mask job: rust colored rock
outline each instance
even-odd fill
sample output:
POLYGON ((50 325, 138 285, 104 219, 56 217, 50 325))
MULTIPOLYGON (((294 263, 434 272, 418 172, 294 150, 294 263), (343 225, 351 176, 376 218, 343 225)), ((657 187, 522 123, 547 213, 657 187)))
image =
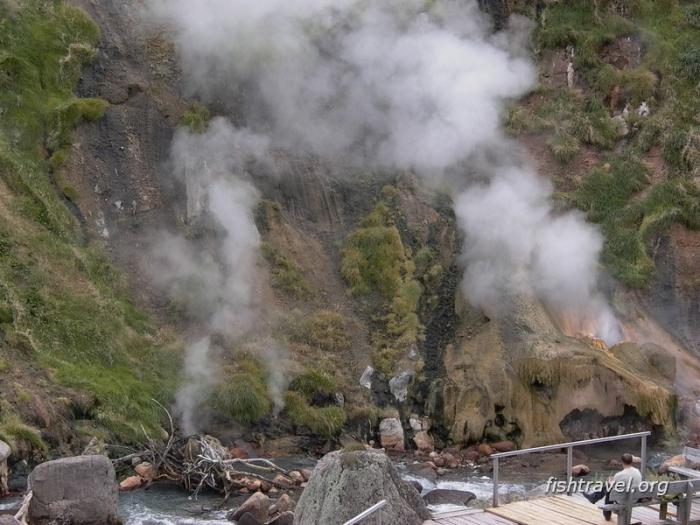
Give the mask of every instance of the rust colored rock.
POLYGON ((485 443, 483 443, 478 446, 478 451, 481 456, 489 456, 491 455, 495 452, 493 448, 489 445, 485 443))
POLYGON ((382 447, 388 450, 403 451, 404 449, 404 432, 400 420, 397 418, 386 418, 381 421, 379 426, 380 440, 382 447))
POLYGON ((271 508, 270 511, 271 514, 280 514, 289 511, 293 511, 296 504, 287 493, 283 493, 271 508))
POLYGON ((151 463, 147 462, 142 462, 134 467, 135 472, 141 477, 149 481, 155 479, 155 471, 154 467, 151 463))
POLYGON ((572 469, 571 473, 573 477, 581 477, 589 474, 590 472, 590 468, 586 465, 580 464, 572 467, 572 469))
POLYGON ((498 441, 500 442, 491 443, 490 446, 497 452, 510 452, 516 449, 515 443, 511 441, 498 441))
POLYGON ((256 492, 249 497, 242 505, 228 515, 227 518, 233 521, 237 521, 245 514, 249 514, 262 523, 265 523, 268 519, 271 502, 270 498, 261 492, 256 492))
POLYGON ((261 480, 251 480, 247 483, 246 488, 251 492, 255 492, 261 490, 262 482, 261 480))
POLYGON ((445 462, 444 466, 450 469, 454 469, 458 468, 459 464, 459 460, 455 456, 450 453, 444 452, 442 456, 445 462))
POLYGON ((307 481, 308 482, 311 476, 312 472, 312 470, 310 469, 301 469, 300 471, 304 479, 304 481, 307 481))
POLYGON ((669 467, 680 467, 684 466, 685 460, 682 455, 677 455, 668 459, 662 463, 658 470, 659 474, 664 474, 668 472, 669 467))
POLYGON ((434 441, 432 437, 425 431, 419 431, 414 435, 413 440, 418 450, 418 451, 425 452, 434 451, 434 441))
POLYGON ((305 480, 301 472, 297 471, 290 471, 288 474, 290 479, 296 484, 298 485, 304 482, 305 480))
POLYGON ((249 455, 246 450, 240 447, 234 447, 230 449, 230 454, 231 458, 236 459, 249 459, 249 455))
POLYGON ((129 491, 135 490, 139 488, 143 485, 144 479, 140 476, 136 475, 125 478, 119 485, 119 490, 124 492, 129 491))

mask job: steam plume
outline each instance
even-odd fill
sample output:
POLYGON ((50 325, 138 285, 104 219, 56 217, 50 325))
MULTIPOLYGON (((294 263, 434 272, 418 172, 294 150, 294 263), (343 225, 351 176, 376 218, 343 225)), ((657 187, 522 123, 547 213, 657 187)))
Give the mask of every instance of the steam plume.
MULTIPOLYGON (((268 140, 244 130, 237 130, 223 119, 214 119, 206 133, 199 135, 180 130, 173 141, 171 155, 173 174, 185 182, 188 196, 187 215, 191 224, 212 222, 217 234, 208 246, 193 242, 180 235, 160 234, 153 248, 153 279, 159 284, 171 290, 186 285, 179 291, 189 308, 204 322, 206 334, 221 334, 234 338, 242 336, 248 330, 257 310, 254 300, 255 262, 260 239, 252 215, 259 196, 253 186, 245 180, 247 162, 264 156, 268 140)), ((198 424, 195 414, 216 381, 216 368, 212 363, 211 340, 207 335, 186 348, 184 382, 176 397, 181 423, 186 432, 196 432, 198 424)))
POLYGON ((510 147, 499 126, 506 101, 524 94, 535 84, 536 71, 526 56, 527 21, 514 18, 507 32, 495 34, 474 0, 380 0, 373 2, 350 0, 150 0, 151 15, 173 33, 189 93, 230 110, 240 124, 267 138, 273 147, 314 153, 330 162, 350 162, 361 166, 411 169, 429 179, 450 173, 456 194, 456 212, 465 236, 465 290, 473 302, 497 314, 513 288, 539 297, 551 306, 595 319, 597 334, 613 341, 614 329, 602 329, 601 321, 614 326, 614 319, 596 290, 601 237, 578 213, 555 214, 549 202, 552 189, 516 156, 499 166, 483 165, 485 149, 499 155, 510 147))

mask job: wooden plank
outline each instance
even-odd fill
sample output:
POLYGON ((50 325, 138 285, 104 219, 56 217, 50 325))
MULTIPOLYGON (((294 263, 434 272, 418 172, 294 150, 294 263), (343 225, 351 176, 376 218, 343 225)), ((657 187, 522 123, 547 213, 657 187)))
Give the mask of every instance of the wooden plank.
POLYGON ((601 509, 590 503, 585 505, 573 500, 574 499, 564 496, 554 496, 556 497, 536 500, 537 505, 547 505, 549 508, 554 509, 558 512, 572 518, 577 518, 583 524, 598 525, 605 521, 601 509))
POLYGON ((510 520, 514 521, 520 525, 541 525, 545 523, 549 525, 586 525, 586 522, 563 515, 555 511, 536 505, 528 501, 523 501, 505 505, 502 507, 487 509, 487 512, 495 514, 510 520))
POLYGON ((458 516, 466 516, 472 514, 484 513, 483 509, 455 509, 457 510, 445 511, 432 514, 432 519, 438 519, 447 517, 458 516))

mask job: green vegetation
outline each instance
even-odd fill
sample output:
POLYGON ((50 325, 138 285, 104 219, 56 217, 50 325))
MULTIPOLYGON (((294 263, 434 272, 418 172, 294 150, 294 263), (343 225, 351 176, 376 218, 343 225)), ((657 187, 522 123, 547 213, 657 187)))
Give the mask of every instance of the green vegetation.
POLYGON ((243 357, 237 364, 237 370, 224 374, 224 378, 215 389, 212 400, 214 405, 222 412, 230 416, 237 421, 244 424, 258 422, 272 410, 272 403, 267 392, 265 373, 260 364, 250 357, 243 357))
POLYGON ((276 250, 268 243, 262 243, 261 248, 261 252, 269 264, 271 269, 273 287, 280 289, 296 299, 308 299, 313 295, 303 275, 302 270, 298 265, 287 257, 276 250))
POLYGON ((662 231, 673 223, 681 223, 692 229, 700 229, 700 191, 691 181, 681 178, 669 180, 649 187, 650 183, 646 167, 634 157, 612 158, 607 166, 595 168, 584 180, 573 196, 574 203, 588 214, 588 219, 601 224, 606 239, 603 258, 616 277, 630 287, 645 287, 654 273, 654 265, 647 252, 647 245, 653 234, 662 231), (647 192, 641 197, 635 196, 647 188, 647 192))
POLYGON ((506 127, 512 134, 527 133, 543 134, 554 157, 564 164, 570 162, 584 144, 603 150, 618 149, 605 166, 595 167, 569 196, 572 202, 587 213, 590 220, 600 223, 605 236, 604 261, 615 276, 629 286, 642 287, 648 284, 654 272, 654 264, 648 254, 648 244, 654 234, 676 222, 697 229, 697 186, 691 180, 700 170, 700 132, 696 117, 700 112, 700 99, 697 95, 697 83, 700 77, 700 9, 695 5, 684 5, 672 0, 636 0, 627 4, 624 14, 610 7, 610 1, 569 0, 550 4, 542 11, 536 37, 539 50, 573 51, 574 68, 578 79, 576 88, 560 87, 540 87, 524 104, 512 107, 506 118, 506 127), (640 157, 659 145, 664 159, 673 170, 667 181, 652 183, 640 157), (611 116, 625 110, 629 133, 622 142, 611 116), (651 112, 650 116, 639 115, 638 108, 645 102, 651 112), (634 49, 641 50, 638 58, 634 49))
POLYGON ((338 435, 346 422, 346 415, 344 409, 339 406, 326 404, 338 390, 335 380, 327 373, 314 369, 307 369, 304 373, 293 380, 285 397, 285 413, 295 425, 307 428, 313 433, 329 438, 338 435))
POLYGON ((370 214, 362 220, 358 229, 353 232, 347 239, 342 261, 341 272, 352 293, 356 295, 364 295, 376 290, 380 292, 385 298, 390 299, 396 294, 403 282, 404 267, 406 263, 405 251, 399 231, 393 223, 390 210, 385 203, 380 202, 370 214))
MULTIPOLYGON (((11 352, 20 352, 51 372, 51 378, 60 384, 80 390, 94 397, 95 408, 89 415, 123 441, 142 437, 141 424, 151 431, 159 426, 162 415, 150 398, 166 399, 177 374, 177 354, 166 353, 167 341, 131 303, 121 278, 96 248, 84 245, 78 223, 65 205, 61 193, 71 192, 67 186, 56 187, 56 173, 68 157, 72 128, 82 120, 100 119, 108 104, 100 99, 79 99, 73 95, 83 65, 93 57, 100 34, 95 24, 80 10, 58 1, 40 0, 14 3, 0 2, 0 300, 12 314, 3 315, 5 342, 11 352)), ((11 429, 20 429, 18 420, 11 429)))
POLYGON ((310 315, 294 312, 287 321, 285 329, 291 341, 319 349, 325 352, 337 352, 347 349, 351 343, 347 332, 345 319, 341 314, 328 310, 320 310, 310 315))
MULTIPOLYGON (((376 318, 378 327, 372 334, 373 345, 375 349, 374 364, 381 372, 390 373, 399 357, 423 338, 423 328, 418 316, 418 309, 423 287, 416 279, 416 263, 412 260, 410 250, 404 246, 400 233, 394 222, 391 210, 384 201, 378 203, 372 212, 362 220, 359 226, 347 239, 341 263, 341 273, 353 294, 367 296, 376 302, 376 308, 380 313, 376 318)), ((433 259, 431 252, 419 251, 418 260, 423 271, 433 259)), ((442 269, 430 267, 434 274, 442 269)))
POLYGON ((345 424, 346 418, 343 408, 338 406, 326 406, 320 407, 311 405, 306 397, 298 392, 288 391, 285 397, 285 413, 295 425, 308 428, 314 434, 329 438, 338 435, 345 424))
POLYGON ((205 106, 197 102, 195 102, 183 113, 180 120, 180 124, 188 128, 193 133, 201 134, 207 131, 211 118, 210 110, 205 106))
POLYGON ((308 369, 306 372, 294 379, 290 385, 289 389, 296 392, 300 393, 308 398, 312 398, 316 395, 329 396, 335 393, 338 389, 336 383, 327 373, 314 369, 308 369))
POLYGON ((47 454, 48 448, 37 429, 23 423, 5 400, 0 401, 0 440, 4 441, 10 445, 14 454, 20 457, 24 456, 28 459, 31 456, 36 456, 39 460, 47 454))

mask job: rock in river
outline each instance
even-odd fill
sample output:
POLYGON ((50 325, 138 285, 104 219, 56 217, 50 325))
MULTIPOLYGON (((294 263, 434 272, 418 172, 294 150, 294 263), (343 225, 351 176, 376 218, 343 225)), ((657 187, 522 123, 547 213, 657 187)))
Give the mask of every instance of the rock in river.
POLYGON ((56 523, 69 523, 73 525, 114 525, 118 524, 117 511, 118 489, 114 468, 108 457, 100 455, 73 457, 46 462, 37 466, 29 476, 29 488, 34 492, 29 508, 29 522, 35 525, 52 525, 56 523))
POLYGON ((294 525, 339 525, 352 518, 382 500, 387 500, 387 505, 363 522, 363 525, 393 524, 412 525, 420 525, 430 517, 426 507, 416 490, 409 484, 401 479, 390 460, 384 453, 377 451, 347 451, 341 450, 326 455, 318 463, 307 487, 296 506, 294 525))

